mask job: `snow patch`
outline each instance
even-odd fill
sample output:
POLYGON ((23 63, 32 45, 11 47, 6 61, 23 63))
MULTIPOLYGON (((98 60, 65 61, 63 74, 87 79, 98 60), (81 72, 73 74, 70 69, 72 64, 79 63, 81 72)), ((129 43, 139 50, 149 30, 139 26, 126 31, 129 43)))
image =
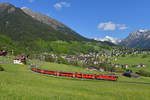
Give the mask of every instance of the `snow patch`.
POLYGON ((147 32, 149 30, 146 29, 142 30, 141 28, 139 31, 140 32, 147 32))
POLYGON ((27 7, 23 7, 20 9, 29 9, 27 7))
POLYGON ((94 38, 94 40, 100 41, 104 41, 102 42, 106 41, 116 44, 120 43, 122 41, 115 38, 109 36, 105 36, 103 39, 99 38, 94 38))
POLYGON ((150 35, 148 35, 147 38, 150 38, 150 35))

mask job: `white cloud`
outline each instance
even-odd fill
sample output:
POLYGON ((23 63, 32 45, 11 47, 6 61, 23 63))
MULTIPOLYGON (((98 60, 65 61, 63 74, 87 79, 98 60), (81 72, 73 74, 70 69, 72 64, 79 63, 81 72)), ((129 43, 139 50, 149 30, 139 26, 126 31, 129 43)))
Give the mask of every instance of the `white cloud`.
POLYGON ((64 2, 58 2, 60 3, 56 3, 54 6, 54 8, 59 9, 61 9, 63 7, 70 7, 70 3, 64 2))
POLYGON ((120 30, 124 30, 129 28, 124 24, 123 25, 119 24, 115 24, 111 22, 103 22, 98 25, 98 29, 100 29, 101 31, 101 29, 105 31, 113 31, 117 29, 120 30))
POLYGON ((129 28, 125 25, 126 24, 121 25, 119 24, 117 25, 120 31, 121 30, 125 30, 129 28))
POLYGON ((105 23, 101 23, 98 25, 98 29, 102 29, 106 31, 109 30, 110 31, 114 31, 116 29, 116 25, 111 22, 107 22, 105 23))

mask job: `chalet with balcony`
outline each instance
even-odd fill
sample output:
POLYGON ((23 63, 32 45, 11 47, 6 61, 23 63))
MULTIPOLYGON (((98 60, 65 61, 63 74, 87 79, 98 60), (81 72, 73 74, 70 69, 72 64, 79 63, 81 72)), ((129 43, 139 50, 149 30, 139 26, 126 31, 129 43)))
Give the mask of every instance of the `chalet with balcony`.
POLYGON ((26 64, 26 59, 27 59, 29 55, 21 54, 23 55, 19 55, 14 58, 13 63, 16 64, 23 64, 21 65, 26 64))

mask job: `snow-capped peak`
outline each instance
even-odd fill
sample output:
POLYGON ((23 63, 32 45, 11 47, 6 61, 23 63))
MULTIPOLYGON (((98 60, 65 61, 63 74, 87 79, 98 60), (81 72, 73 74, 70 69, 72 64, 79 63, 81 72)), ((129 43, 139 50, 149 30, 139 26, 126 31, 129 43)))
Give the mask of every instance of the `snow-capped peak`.
POLYGON ((145 29, 141 29, 137 31, 141 32, 147 32, 149 30, 145 29))
POLYGON ((94 38, 94 40, 101 41, 107 41, 112 43, 117 44, 121 42, 122 41, 115 38, 109 36, 105 36, 103 39, 99 38, 94 38))

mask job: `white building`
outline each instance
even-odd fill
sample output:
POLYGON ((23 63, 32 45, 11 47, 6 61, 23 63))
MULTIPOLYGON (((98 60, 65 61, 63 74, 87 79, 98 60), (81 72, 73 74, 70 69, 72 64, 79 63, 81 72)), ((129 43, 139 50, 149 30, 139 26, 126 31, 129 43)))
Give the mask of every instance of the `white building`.
POLYGON ((16 64, 26 64, 26 60, 28 56, 29 55, 27 55, 21 54, 23 55, 19 55, 14 58, 13 63, 16 64))

